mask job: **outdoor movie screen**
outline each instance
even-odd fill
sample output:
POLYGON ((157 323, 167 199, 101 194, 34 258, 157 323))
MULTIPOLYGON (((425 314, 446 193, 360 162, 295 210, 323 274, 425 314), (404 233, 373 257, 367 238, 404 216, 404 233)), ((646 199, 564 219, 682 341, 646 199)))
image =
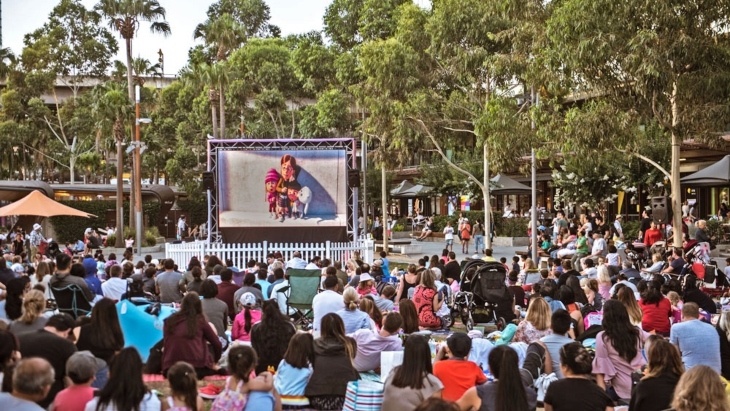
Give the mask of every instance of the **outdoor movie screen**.
POLYGON ((218 154, 219 222, 221 228, 281 227, 347 227, 347 154, 345 150, 333 149, 283 149, 279 150, 221 150, 218 154))

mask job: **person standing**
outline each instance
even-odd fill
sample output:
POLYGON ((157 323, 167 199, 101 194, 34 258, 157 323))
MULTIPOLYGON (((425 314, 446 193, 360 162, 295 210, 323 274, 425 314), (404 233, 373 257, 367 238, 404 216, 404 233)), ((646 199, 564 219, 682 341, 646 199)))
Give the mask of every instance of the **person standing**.
POLYGON ((452 227, 451 222, 447 222, 447 224, 443 231, 444 236, 445 240, 445 248, 449 250, 449 251, 453 251, 454 232, 454 228, 452 227))
POLYGON ((186 222, 186 218, 183 214, 179 219, 177 223, 177 239, 180 240, 185 236, 187 224, 186 222))
POLYGON ((42 228, 40 224, 37 223, 33 225, 33 230, 30 234, 30 243, 31 253, 28 255, 35 256, 38 252, 38 250, 42 242, 45 242, 46 240, 41 232, 41 228, 42 228))
POLYGON ((484 236, 485 235, 484 226, 477 220, 474 225, 472 229, 472 233, 471 234, 474 239, 475 249, 475 253, 478 254, 480 253, 480 247, 483 251, 485 249, 484 236))
POLYGON ((471 238, 471 227, 469 223, 468 218, 464 218, 464 219, 460 228, 461 237, 462 253, 468 254, 469 242, 471 238))

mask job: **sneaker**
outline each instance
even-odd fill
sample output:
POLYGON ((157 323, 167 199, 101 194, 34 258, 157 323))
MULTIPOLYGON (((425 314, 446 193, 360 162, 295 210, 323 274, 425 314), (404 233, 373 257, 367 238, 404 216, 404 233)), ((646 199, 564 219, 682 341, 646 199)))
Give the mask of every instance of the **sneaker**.
POLYGON ((208 384, 208 385, 198 390, 200 397, 206 399, 214 399, 219 395, 222 390, 222 387, 219 387, 212 384, 208 384))

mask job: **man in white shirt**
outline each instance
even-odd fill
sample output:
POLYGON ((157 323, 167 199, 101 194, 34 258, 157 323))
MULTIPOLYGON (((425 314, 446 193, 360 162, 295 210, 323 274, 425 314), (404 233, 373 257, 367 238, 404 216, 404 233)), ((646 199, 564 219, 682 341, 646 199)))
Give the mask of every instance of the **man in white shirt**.
POLYGON ((582 264, 587 259, 593 259, 595 264, 599 258, 607 256, 607 244, 606 240, 602 237, 601 233, 595 232, 593 235, 593 243, 592 247, 591 254, 580 260, 582 264))
POLYGON ((121 300, 122 296, 127 292, 128 282, 121 278, 122 268, 120 265, 112 265, 109 270, 110 278, 104 282, 101 286, 104 297, 117 301, 121 300))
POLYGON ((305 269, 310 270, 310 269, 314 270, 318 270, 321 268, 320 265, 321 258, 318 256, 314 256, 310 261, 305 267, 305 269))
POLYGON ((616 234, 622 241, 624 240, 624 236, 621 223, 622 217, 621 215, 617 215, 615 220, 614 222, 614 226, 616 234))
POLYGON ((380 368, 381 352, 394 351, 402 351, 402 342, 398 335, 398 333, 402 326, 403 321, 401 315, 397 312, 392 312, 385 317, 383 326, 379 333, 374 332, 369 329, 361 329, 349 335, 357 342, 357 351, 356 356, 353 361, 353 365, 358 372, 364 372, 374 370, 380 368))
POLYGON ((298 269, 304 269, 306 268, 308 263, 304 260, 301 257, 301 253, 297 251, 295 251, 292 258, 286 263, 285 270, 287 270, 291 268, 298 269))
POLYGON ((178 240, 182 239, 185 236, 186 232, 186 218, 185 216, 181 216, 178 221, 177 226, 178 236, 178 240))
POLYGON ((443 231, 445 240, 445 248, 449 250, 449 251, 453 251, 454 229, 451 224, 451 222, 447 222, 447 224, 443 231))
POLYGON ((319 338, 320 334, 320 327, 322 318, 327 314, 336 312, 345 308, 343 297, 341 294, 335 291, 338 287, 338 278, 334 275, 327 275, 324 280, 324 285, 325 290, 315 296, 312 303, 314 317, 313 322, 313 334, 314 338, 319 338))
POLYGON ((287 300, 290 295, 291 291, 289 280, 288 281, 289 276, 285 274, 284 280, 277 284, 271 285, 271 298, 276 300, 282 313, 287 316, 295 314, 293 309, 289 310, 287 306, 287 300))

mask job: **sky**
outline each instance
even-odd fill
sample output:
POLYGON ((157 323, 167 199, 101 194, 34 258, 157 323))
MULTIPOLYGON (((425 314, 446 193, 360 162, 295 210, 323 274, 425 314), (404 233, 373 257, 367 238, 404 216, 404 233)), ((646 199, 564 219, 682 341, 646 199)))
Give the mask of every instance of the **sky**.
MULTIPOLYGON (((158 0, 167 12, 166 20, 170 23, 172 34, 166 38, 160 35, 154 35, 149 32, 148 26, 142 25, 133 44, 133 57, 142 57, 156 63, 158 50, 162 49, 165 56, 165 74, 176 74, 186 63, 188 50, 196 43, 193 38, 193 32, 196 25, 205 21, 207 8, 214 0, 158 0)), ((11 48, 16 55, 22 51, 24 35, 42 26, 58 0, 3 0, 2 5, 2 46, 11 48)), ((271 23, 280 27, 283 36, 323 29, 323 15, 331 0, 267 0, 271 13, 271 23)), ((123 42, 118 38, 120 50, 117 57, 120 61, 125 61, 123 42)), ((90 9, 98 0, 82 0, 83 4, 90 9)))

